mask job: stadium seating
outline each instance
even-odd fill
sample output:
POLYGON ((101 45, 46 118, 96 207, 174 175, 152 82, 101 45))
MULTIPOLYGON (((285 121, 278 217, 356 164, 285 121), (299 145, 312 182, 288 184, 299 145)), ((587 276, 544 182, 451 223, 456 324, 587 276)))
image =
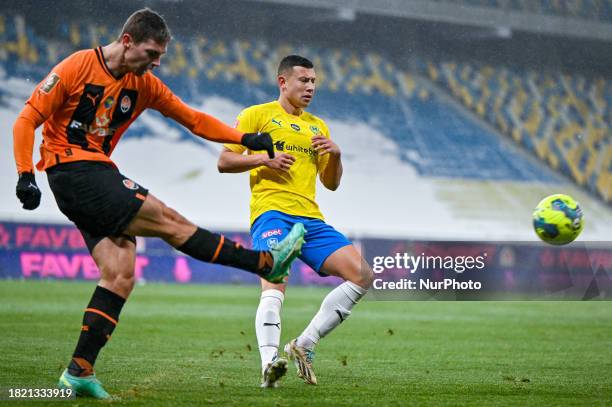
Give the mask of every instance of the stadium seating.
MULTIPOLYGON (((552 73, 519 71, 506 68, 462 63, 421 61, 416 72, 402 70, 383 56, 372 53, 364 54, 321 48, 294 48, 288 45, 274 46, 263 41, 225 40, 198 36, 191 38, 178 38, 173 42, 158 74, 185 100, 193 100, 204 95, 217 94, 243 105, 258 103, 276 96, 275 65, 281 56, 291 53, 313 55, 319 81, 317 101, 314 112, 325 117, 365 122, 376 127, 397 145, 397 154, 424 176, 492 180, 551 181, 551 172, 543 171, 541 164, 527 159, 502 138, 476 120, 470 119, 442 97, 423 76, 447 90, 486 121, 529 149, 553 167, 571 175, 576 182, 598 192, 606 200, 610 200, 612 149, 610 134, 612 99, 612 86, 609 81, 552 73)), ((53 41, 48 41, 32 31, 21 16, 0 15, 0 63, 9 76, 40 79, 54 63, 74 50, 111 42, 115 35, 105 27, 69 23, 59 26, 53 41)), ((144 135, 136 125, 126 137, 144 135)), ((185 138, 192 139, 177 125, 185 138)))
POLYGON ((579 184, 596 192, 608 202, 612 199, 612 82, 601 77, 589 78, 581 75, 558 72, 535 71, 463 62, 447 61, 443 62, 421 61, 421 71, 433 81, 443 86, 469 109, 531 151, 553 168, 566 174, 579 184))

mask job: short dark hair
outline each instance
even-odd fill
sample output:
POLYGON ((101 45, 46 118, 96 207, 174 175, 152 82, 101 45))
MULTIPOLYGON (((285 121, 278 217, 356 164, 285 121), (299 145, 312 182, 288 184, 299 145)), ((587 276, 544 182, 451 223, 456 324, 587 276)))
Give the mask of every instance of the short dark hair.
POLYGON ((140 43, 152 39, 159 44, 165 44, 172 38, 168 27, 163 17, 154 11, 148 8, 143 8, 135 12, 128 18, 123 27, 121 32, 120 37, 127 33, 131 35, 135 43, 140 43))
POLYGON ((285 72, 292 69, 293 67, 298 66, 310 69, 314 67, 313 63, 309 60, 301 56, 297 55, 288 55, 282 59, 279 65, 278 70, 278 76, 285 72))

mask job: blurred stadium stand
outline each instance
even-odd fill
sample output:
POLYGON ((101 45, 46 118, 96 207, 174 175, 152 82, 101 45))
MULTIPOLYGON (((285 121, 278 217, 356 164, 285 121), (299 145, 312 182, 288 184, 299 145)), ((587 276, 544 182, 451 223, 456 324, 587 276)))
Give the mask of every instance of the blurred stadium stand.
MULTIPOLYGON (((112 42, 128 12, 146 3, 164 12, 176 34, 158 74, 187 102, 199 104, 203 95, 217 95, 243 106, 276 98, 275 69, 281 57, 291 52, 313 57, 320 83, 313 112, 348 123, 363 122, 381 132, 392 145, 401 162, 415 169, 419 178, 402 181, 409 185, 445 182, 445 188, 435 197, 455 208, 452 213, 469 222, 489 217, 506 220, 526 215, 540 193, 512 186, 491 187, 495 181, 538 183, 552 191, 567 176, 608 204, 612 198, 612 83, 602 72, 584 72, 579 68, 567 70, 561 61, 542 56, 533 63, 516 59, 520 52, 510 50, 495 39, 486 39, 478 55, 470 56, 471 41, 483 33, 477 30, 463 33, 466 44, 462 49, 451 44, 440 47, 442 40, 456 36, 453 26, 437 22, 430 25, 367 16, 334 16, 301 14, 301 27, 276 24, 297 12, 287 1, 259 2, 247 1, 233 6, 251 11, 235 18, 231 27, 222 27, 224 2, 211 2, 202 26, 213 27, 214 34, 191 29, 201 14, 183 14, 198 2, 135 2, 127 5, 111 0, 104 23, 54 15, 42 22, 34 10, 4 10, 0 15, 0 68, 5 79, 0 87, 0 106, 16 99, 7 96, 15 91, 14 77, 30 81, 22 93, 26 95, 56 62, 75 50, 112 42), (405 28, 406 38, 391 35, 379 40, 370 38, 364 22, 377 23, 387 36, 394 26, 405 28), (258 21, 272 10, 277 14, 261 25, 261 36, 252 35, 247 21, 258 21), (315 18, 322 21, 317 30, 305 31, 315 18), (350 46, 341 46, 350 36, 356 36, 350 46), (495 207, 507 208, 504 215, 495 207), (343 37, 338 26, 349 33, 343 37)), ((606 19, 598 15, 579 12, 593 2, 601 14, 608 14, 609 1, 577 2, 578 8, 560 2, 490 1, 452 1, 460 6, 510 9, 528 13, 549 13, 572 17, 606 19)), ((181 140, 200 143, 174 122, 165 121, 181 140)), ((146 137, 150 129, 137 123, 124 137, 146 137)), ((71 14, 80 14, 88 5, 76 2, 71 14)), ((359 162, 366 151, 357 152, 359 162)), ((609 211, 602 209, 609 220, 609 211)))
MULTIPOLYGON (((401 149, 400 156, 416 167, 420 174, 428 176, 492 179, 547 180, 545 174, 522 157, 504 149, 497 137, 439 102, 420 77, 398 67, 386 58, 374 53, 361 54, 342 50, 305 47, 300 51, 307 55, 314 55, 320 82, 318 107, 322 110, 334 109, 335 115, 356 116, 377 122, 401 149), (361 94, 360 102, 337 103, 339 97, 353 98, 361 94), (346 106, 344 112, 336 106, 346 106)), ((612 193, 612 84, 603 78, 588 79, 580 75, 519 70, 484 65, 422 60, 420 72, 442 86, 482 118, 532 151, 542 160, 571 176, 578 184, 587 186, 609 202, 612 193)), ((171 45, 167 62, 162 67, 162 77, 186 100, 194 86, 211 90, 211 85, 222 95, 246 104, 258 102, 252 97, 236 95, 241 87, 215 86, 215 83, 242 81, 251 86, 273 87, 275 65, 280 56, 292 51, 289 46, 274 47, 264 41, 233 40, 227 41, 198 36, 188 39, 177 38, 171 45)), ((59 37, 64 43, 52 44, 33 32, 19 15, 9 17, 0 15, 0 59, 11 77, 44 74, 54 62, 75 50, 111 42, 116 34, 103 25, 65 23, 59 27, 59 37)))
POLYGON ((442 85, 467 107, 504 133, 523 145, 552 167, 570 176, 580 185, 585 186, 599 194, 608 203, 612 197, 612 82, 602 77, 588 78, 583 75, 520 69, 461 62, 423 62, 422 68, 431 80, 442 85))
MULTIPOLYGON (((334 49, 303 47, 300 51, 305 55, 314 55, 320 84, 318 88, 317 109, 332 113, 335 118, 359 119, 371 122, 400 147, 399 155, 425 176, 477 179, 494 179, 551 181, 550 176, 520 154, 508 149, 496 135, 463 116, 451 107, 440 103, 421 78, 401 69, 380 55, 372 53, 363 54, 334 49)), ((264 41, 231 40, 227 41, 198 36, 190 39, 176 38, 171 44, 167 61, 161 68, 161 76, 183 99, 190 100, 190 93, 214 89, 215 93, 246 105, 260 102, 255 94, 259 87, 273 95, 276 64, 280 57, 292 51, 290 46, 273 47, 264 41), (242 82, 253 90, 246 92, 242 86, 225 86, 229 82, 242 82)), ((105 26, 80 25, 67 23, 58 28, 65 42, 54 47, 26 27, 22 16, 3 18, 5 30, 0 31, 0 41, 5 52, 0 55, 9 76, 24 77, 47 72, 51 62, 63 58, 72 51, 111 42, 115 35, 105 26)), ((186 130, 176 125, 186 139, 193 140, 186 130)), ((139 136, 134 131, 130 136, 139 136)))

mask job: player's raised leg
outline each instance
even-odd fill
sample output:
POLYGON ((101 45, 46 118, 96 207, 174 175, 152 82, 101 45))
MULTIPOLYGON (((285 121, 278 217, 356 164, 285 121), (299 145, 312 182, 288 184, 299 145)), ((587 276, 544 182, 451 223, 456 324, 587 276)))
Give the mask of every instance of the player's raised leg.
POLYGON ((110 397, 94 374, 93 367, 101 348, 105 345, 117 325, 121 310, 134 285, 135 243, 134 235, 160 237, 179 250, 200 260, 238 267, 251 271, 274 281, 282 281, 286 278, 291 262, 299 255, 305 231, 302 224, 297 224, 283 241, 275 248, 269 252, 247 250, 228 239, 195 226, 175 211, 166 206, 149 193, 134 218, 120 237, 93 238, 85 231, 84 236, 101 275, 101 279, 85 311, 81 334, 71 362, 60 378, 59 386, 73 388, 77 394, 101 399, 110 397))
POLYGON ((152 194, 148 194, 142 206, 135 217, 126 229, 127 234, 138 236, 160 237, 178 250, 198 260, 240 268, 252 272, 273 283, 279 283, 284 282, 288 274, 290 264, 299 254, 304 241, 305 230, 302 224, 296 224, 286 238, 270 251, 258 251, 247 249, 223 236, 198 227, 156 198, 152 194))
POLYGON ((94 374, 93 368, 100 351, 110 338, 119 320, 119 316, 123 306, 134 286, 134 270, 136 247, 133 238, 126 237, 107 237, 99 241, 92 250, 92 256, 100 271, 101 278, 84 313, 80 336, 68 368, 62 374, 59 381, 59 388, 72 388, 77 395, 105 399, 110 397, 94 374))
POLYGON ((278 354, 281 332, 281 319, 280 315, 282 306, 284 300, 285 284, 273 284, 262 279, 261 284, 262 291, 259 305, 256 313, 255 324, 256 335, 261 359, 262 377, 262 383, 261 387, 277 387, 279 381, 285 374, 287 370, 287 361, 278 354))
POLYGON ((330 255, 323 264, 322 270, 325 274, 342 277, 345 281, 329 293, 322 302, 320 309, 300 336, 286 345, 285 350, 294 361, 298 370, 298 374, 307 384, 318 384, 312 365, 314 357, 314 349, 320 339, 327 335, 350 316, 353 308, 361 298, 365 295, 373 280, 373 274, 369 266, 352 244, 340 248, 330 255))

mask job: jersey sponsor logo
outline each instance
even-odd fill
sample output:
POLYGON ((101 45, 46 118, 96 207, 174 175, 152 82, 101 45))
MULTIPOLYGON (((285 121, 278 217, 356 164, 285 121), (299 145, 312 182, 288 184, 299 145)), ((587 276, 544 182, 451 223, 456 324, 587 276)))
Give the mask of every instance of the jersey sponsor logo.
POLYGON ((127 178, 123 180, 123 185, 127 188, 132 190, 136 190, 140 187, 135 182, 127 178))
POLYGON ((282 230, 280 229, 271 229, 273 230, 269 230, 262 233, 261 238, 264 239, 273 236, 278 236, 282 235, 282 230))
POLYGON ((48 94, 56 85, 60 80, 60 79, 59 75, 53 72, 47 77, 47 78, 45 82, 41 85, 40 90, 42 92, 46 94, 48 94))
POLYGON ((312 156, 315 156, 316 154, 315 150, 311 148, 307 148, 297 145, 292 145, 289 144, 285 145, 285 151, 288 151, 302 153, 312 156))
POLYGON ((267 244, 270 249, 271 249, 275 248, 278 244, 278 239, 276 238, 271 238, 267 240, 267 244))
POLYGON ((72 114, 69 124, 66 129, 68 143, 79 146, 83 149, 90 149, 87 133, 95 130, 95 120, 99 105, 102 101, 105 88, 104 86, 91 83, 85 83, 77 105, 72 114), (94 127, 90 130, 90 126, 94 127))
POLYGON ((298 132, 301 130, 299 125, 292 123, 291 126, 292 129, 298 132))
POLYGON ((127 113, 130 110, 132 102, 129 96, 125 95, 121 100, 120 104, 120 108, 123 113, 127 113))
POLYGON ((282 123, 281 120, 272 119, 271 122, 279 126, 280 127, 282 127, 282 123))
POLYGON ((106 116, 106 113, 101 117, 95 119, 95 125, 88 126, 76 120, 72 120, 69 125, 69 128, 74 129, 78 129, 83 130, 91 135, 105 137, 103 136, 113 135, 117 130, 113 128, 105 127, 110 121, 106 116))
POLYGON ((104 105, 105 109, 109 109, 113 106, 114 102, 114 98, 111 96, 110 96, 104 101, 104 105))
POLYGON ((289 151, 293 152, 304 153, 311 156, 315 156, 316 154, 315 150, 311 148, 306 148, 298 145, 288 144, 284 141, 275 141, 274 145, 277 151, 289 151))

